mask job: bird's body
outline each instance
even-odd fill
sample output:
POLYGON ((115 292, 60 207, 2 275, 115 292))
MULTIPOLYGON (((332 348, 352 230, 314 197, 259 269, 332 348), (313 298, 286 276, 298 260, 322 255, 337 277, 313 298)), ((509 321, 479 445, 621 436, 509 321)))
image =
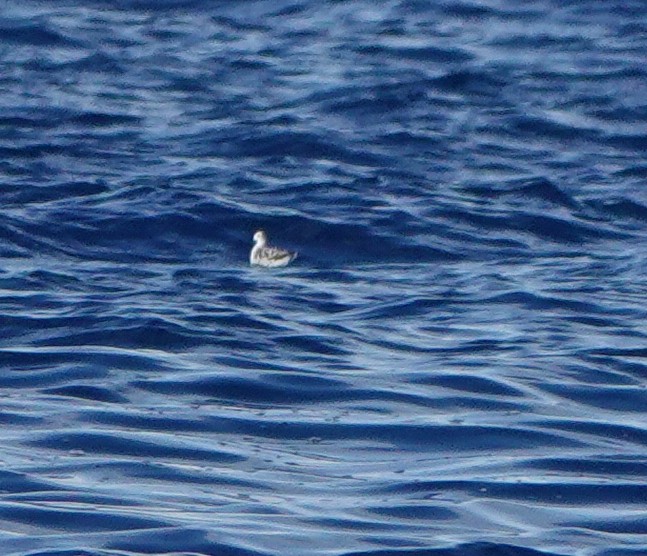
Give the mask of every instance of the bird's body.
POLYGON ((287 265, 296 258, 297 253, 288 251, 277 247, 272 247, 267 245, 267 237, 264 231, 260 230, 253 235, 254 245, 250 253, 250 265, 255 266, 253 265, 271 268, 274 267, 282 267, 287 265))

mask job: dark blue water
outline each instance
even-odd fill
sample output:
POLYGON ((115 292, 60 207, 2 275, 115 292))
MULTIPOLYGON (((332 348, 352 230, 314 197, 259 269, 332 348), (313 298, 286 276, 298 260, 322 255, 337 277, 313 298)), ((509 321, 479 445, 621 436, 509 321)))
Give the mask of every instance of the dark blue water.
POLYGON ((0 366, 0 552, 3 556, 264 555, 466 556, 537 555, 627 556, 647 553, 647 4, 641 1, 445 1, 293 0, 226 2, 151 0, 38 2, 3 2, 0 12, 0 366), (281 246, 300 251, 289 268, 268 271, 247 266, 252 234, 261 227, 281 246))

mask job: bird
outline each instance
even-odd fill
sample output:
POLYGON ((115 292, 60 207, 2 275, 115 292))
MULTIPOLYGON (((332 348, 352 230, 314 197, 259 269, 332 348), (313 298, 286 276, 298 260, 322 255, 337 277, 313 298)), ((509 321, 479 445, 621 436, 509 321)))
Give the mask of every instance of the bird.
POLYGON ((262 230, 257 230, 253 237, 254 245, 250 253, 250 265, 255 265, 269 268, 276 267, 283 267, 287 265, 295 259, 298 253, 288 251, 284 249, 267 245, 267 234, 262 230))

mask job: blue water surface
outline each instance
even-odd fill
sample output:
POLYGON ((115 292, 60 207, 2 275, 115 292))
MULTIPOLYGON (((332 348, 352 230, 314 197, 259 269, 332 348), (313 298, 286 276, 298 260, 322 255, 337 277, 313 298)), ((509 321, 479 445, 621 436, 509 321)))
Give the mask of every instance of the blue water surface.
POLYGON ((261 0, 201 2, 194 0, 23 0, 3 3, 0 12, 0 411, 0 555, 5 556, 275 555, 324 556, 634 556, 647 553, 647 5, 641 1, 489 0, 261 0), (252 234, 261 227, 278 245, 299 251, 299 258, 285 270, 248 267, 252 234))

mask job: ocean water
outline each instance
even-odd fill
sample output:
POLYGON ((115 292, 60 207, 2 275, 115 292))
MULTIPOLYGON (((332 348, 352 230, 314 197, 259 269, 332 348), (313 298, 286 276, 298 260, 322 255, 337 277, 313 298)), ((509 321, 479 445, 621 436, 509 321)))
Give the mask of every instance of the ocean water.
POLYGON ((1 556, 278 555, 317 556, 634 556, 647 554, 647 6, 642 0, 570 1, 263 0, 200 2, 193 0, 25 0, 0 6, 0 424, 0 552, 1 556), (275 243, 300 252, 291 267, 270 270, 247 266, 252 234, 262 227, 275 243))

